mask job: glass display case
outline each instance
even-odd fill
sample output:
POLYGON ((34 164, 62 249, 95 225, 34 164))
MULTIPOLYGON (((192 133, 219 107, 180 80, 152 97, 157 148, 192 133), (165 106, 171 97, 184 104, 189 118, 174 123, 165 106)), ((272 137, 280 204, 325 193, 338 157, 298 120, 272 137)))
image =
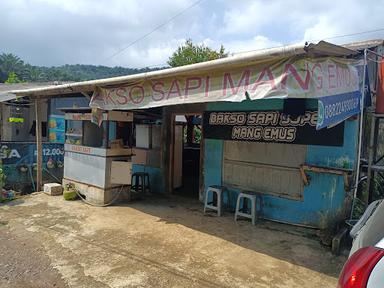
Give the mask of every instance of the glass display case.
POLYGON ((65 143, 70 144, 82 145, 83 143, 83 121, 72 120, 68 120, 66 124, 66 132, 65 134, 66 138, 65 143))

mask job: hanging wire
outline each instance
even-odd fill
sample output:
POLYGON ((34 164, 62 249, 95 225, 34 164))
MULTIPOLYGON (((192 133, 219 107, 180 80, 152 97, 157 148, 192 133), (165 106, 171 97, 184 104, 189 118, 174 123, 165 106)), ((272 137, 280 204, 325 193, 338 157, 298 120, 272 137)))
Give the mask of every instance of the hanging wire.
POLYGON ((180 11, 176 14, 170 18, 168 20, 157 26, 149 32, 138 38, 134 40, 124 47, 125 48, 120 49, 109 57, 108 56, 107 60, 111 59, 124 51, 128 48, 147 37, 164 26, 172 21, 176 18, 183 14, 188 10, 199 4, 205 0, 198 0, 186 8, 180 11))

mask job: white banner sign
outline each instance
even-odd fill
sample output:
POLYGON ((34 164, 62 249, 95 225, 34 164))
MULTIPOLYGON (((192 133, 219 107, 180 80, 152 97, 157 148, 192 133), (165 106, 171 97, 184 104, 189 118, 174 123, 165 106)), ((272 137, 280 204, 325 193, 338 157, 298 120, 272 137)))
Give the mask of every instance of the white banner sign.
POLYGON ((221 101, 240 102, 246 99, 245 91, 251 100, 267 98, 316 98, 357 91, 359 82, 357 70, 355 66, 356 62, 352 60, 332 58, 318 58, 314 59, 308 58, 302 59, 291 58, 283 60, 256 64, 246 67, 236 68, 230 67, 199 74, 199 70, 186 76, 151 79, 140 79, 136 82, 112 88, 100 88, 95 91, 89 106, 106 110, 119 109, 138 109, 180 104, 200 103, 221 101))

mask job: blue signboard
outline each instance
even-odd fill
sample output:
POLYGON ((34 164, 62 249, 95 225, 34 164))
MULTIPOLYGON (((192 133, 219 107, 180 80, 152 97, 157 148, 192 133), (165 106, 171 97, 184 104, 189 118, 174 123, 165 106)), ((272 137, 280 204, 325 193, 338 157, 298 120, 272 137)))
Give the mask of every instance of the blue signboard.
POLYGON ((330 96, 322 97, 318 98, 318 116, 316 128, 318 130, 327 127, 332 126, 343 121, 352 116, 360 113, 360 107, 361 91, 355 91, 353 92, 346 93, 330 96))
POLYGON ((50 115, 48 123, 49 123, 49 134, 48 132, 49 137, 49 141, 53 143, 64 143, 65 141, 65 121, 64 116, 60 115, 50 115))
MULTIPOLYGON (((11 142, 1 142, 0 149, 0 156, 3 165, 7 165, 11 164, 20 165, 22 164, 31 165, 36 162, 36 158, 37 152, 35 143, 11 142)), ((42 151, 43 153, 43 163, 54 162, 59 162, 59 166, 64 160, 64 144, 48 143, 43 143, 42 151)))
MULTIPOLYGON (((0 142, 0 157, 2 161, 2 165, 6 178, 6 186, 16 191, 29 191, 25 193, 28 193, 35 190, 34 185, 36 174, 36 153, 36 143, 30 142, 0 142), (22 187, 28 187, 32 186, 30 190, 29 188, 26 190, 22 187)), ((42 151, 43 155, 43 181, 52 181, 60 183, 63 173, 64 151, 64 144, 52 143, 43 143, 42 151)))

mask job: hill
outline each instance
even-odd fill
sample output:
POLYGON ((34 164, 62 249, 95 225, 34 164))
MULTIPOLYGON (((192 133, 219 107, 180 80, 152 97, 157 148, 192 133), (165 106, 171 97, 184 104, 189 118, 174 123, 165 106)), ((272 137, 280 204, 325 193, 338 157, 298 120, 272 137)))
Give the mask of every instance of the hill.
POLYGON ((84 65, 80 64, 56 66, 52 67, 38 66, 31 65, 26 63, 16 55, 10 53, 8 54, 4 53, 0 55, 0 83, 35 82, 60 81, 81 81, 105 78, 119 76, 134 74, 158 70, 164 68, 143 68, 139 69, 135 68, 128 68, 116 66, 117 67, 110 67, 98 65, 84 65))

